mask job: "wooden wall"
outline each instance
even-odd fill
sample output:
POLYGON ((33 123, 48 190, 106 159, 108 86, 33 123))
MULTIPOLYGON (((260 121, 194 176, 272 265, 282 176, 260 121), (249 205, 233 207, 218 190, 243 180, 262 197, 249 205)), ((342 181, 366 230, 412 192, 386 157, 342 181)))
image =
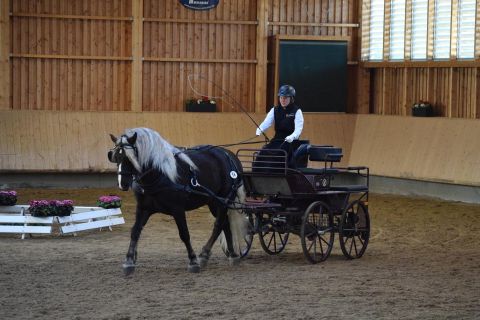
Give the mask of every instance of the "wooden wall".
MULTIPOLYGON (((2 172, 29 171, 59 171, 99 172, 115 170, 115 166, 107 161, 106 155, 112 144, 108 133, 121 134, 126 128, 141 127, 149 127, 156 130, 172 144, 180 146, 192 146, 200 144, 229 144, 246 140, 255 136, 255 128, 251 121, 243 114, 235 113, 194 113, 172 112, 168 113, 146 112, 62 112, 22 110, 18 111, 0 111, 0 131, 2 135, 0 142, 0 186, 2 172)), ((350 153, 355 119, 353 114, 340 117, 332 114, 308 114, 305 118, 305 129, 301 137, 309 138, 312 144, 333 144, 344 148, 344 164, 348 163, 350 153)), ((260 148, 263 144, 242 146, 248 148, 260 148)), ((253 114, 257 122, 265 116, 258 114, 253 114)), ((270 129, 266 134, 272 138, 274 132, 270 129)), ((239 147, 232 147, 234 152, 239 147)))
POLYGON ((12 83, 12 108, 16 110, 130 110, 132 38, 131 4, 126 0, 100 1, 67 1, 45 0, 38 1, 18 0, 11 1, 11 19, 12 41, 11 51, 12 83))
POLYGON ((383 115, 411 115, 411 106, 420 100, 427 101, 433 105, 435 116, 471 119, 480 119, 480 68, 470 67, 442 67, 394 68, 389 67, 371 69, 373 84, 372 88, 373 96, 371 103, 373 113, 383 115))
POLYGON ((11 33, 11 42, 5 42, 2 47, 11 57, 3 67, 10 70, 11 77, 1 78, 10 98, 6 97, 0 108, 19 110, 117 111, 183 111, 186 98, 199 98, 200 94, 217 97, 219 111, 240 111, 234 105, 239 104, 249 111, 264 113, 267 107, 267 92, 274 84, 267 75, 269 39, 276 35, 349 36, 349 79, 349 111, 356 112, 356 83, 358 40, 358 0, 222 0, 214 10, 196 11, 185 8, 176 0, 104 0, 1 0, 3 5, 2 18, 6 20, 1 32, 11 33))
MULTIPOLYGON (((65 112, 20 110, 22 111, 0 111, 0 130, 2 134, 0 141, 0 185, 2 172, 28 171, 81 172, 115 171, 115 166, 107 161, 106 153, 112 146, 108 133, 121 134, 125 128, 145 126, 155 129, 172 144, 186 146, 201 144, 227 144, 245 140, 254 135, 254 127, 244 114, 232 113, 211 113, 197 114, 177 112, 164 113, 148 112, 65 112)), ((367 165, 373 175, 476 186, 480 186, 480 127, 477 120, 438 118, 416 118, 412 117, 344 114, 306 114, 305 128, 302 138, 309 138, 312 144, 331 144, 343 148, 344 156, 342 165, 367 165)), ((254 118, 259 121, 264 115, 256 114, 254 118)), ((311 163, 313 167, 322 163, 311 163)))

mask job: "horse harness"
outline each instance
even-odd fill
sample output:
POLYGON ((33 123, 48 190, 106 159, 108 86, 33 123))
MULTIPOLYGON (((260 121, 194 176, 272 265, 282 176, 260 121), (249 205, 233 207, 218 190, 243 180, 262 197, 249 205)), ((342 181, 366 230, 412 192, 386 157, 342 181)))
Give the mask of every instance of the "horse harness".
MULTIPOLYGON (((241 180, 238 176, 239 169, 228 152, 222 151, 228 161, 230 166, 229 175, 231 182, 231 187, 228 195, 224 198, 217 195, 212 191, 198 182, 196 170, 189 166, 189 184, 182 184, 171 181, 168 177, 157 170, 152 168, 139 175, 137 175, 127 170, 118 173, 121 175, 134 175, 133 189, 139 191, 143 194, 154 194, 166 190, 172 190, 213 198, 225 206, 229 208, 234 201, 236 193, 242 184, 241 180)), ((120 143, 108 153, 110 158, 110 152, 115 155, 114 151, 129 148, 133 149, 137 158, 139 157, 135 145, 120 143)), ((173 154, 175 158, 180 160, 182 159, 177 157, 180 153, 185 153, 193 151, 201 151, 205 148, 211 146, 200 146, 195 148, 182 148, 177 152, 173 154)), ((122 154, 122 158, 116 159, 120 162, 124 160, 125 154, 122 154)))

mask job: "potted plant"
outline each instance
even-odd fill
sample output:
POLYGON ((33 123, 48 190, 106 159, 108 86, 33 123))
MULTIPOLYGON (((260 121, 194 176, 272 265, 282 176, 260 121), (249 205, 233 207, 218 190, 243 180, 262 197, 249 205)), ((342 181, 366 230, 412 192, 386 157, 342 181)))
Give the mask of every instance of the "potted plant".
POLYGON ((433 109, 432 105, 428 102, 421 100, 419 102, 415 103, 412 107, 412 115, 416 117, 429 117, 433 116, 433 109))
POLYGON ((17 202, 17 192, 15 191, 0 191, 0 205, 3 206, 14 206, 17 202))
POLYGON ((106 196, 101 196, 97 201, 97 205, 100 207, 107 209, 116 208, 120 208, 122 204, 121 198, 119 196, 113 195, 110 195, 106 196))
POLYGON ((28 210, 32 216, 38 217, 57 216, 69 216, 74 209, 72 200, 29 200, 29 206, 28 210))
POLYGON ((216 101, 212 98, 210 98, 206 96, 202 96, 201 99, 196 100, 192 98, 187 100, 186 103, 186 111, 189 112, 216 112, 216 101))

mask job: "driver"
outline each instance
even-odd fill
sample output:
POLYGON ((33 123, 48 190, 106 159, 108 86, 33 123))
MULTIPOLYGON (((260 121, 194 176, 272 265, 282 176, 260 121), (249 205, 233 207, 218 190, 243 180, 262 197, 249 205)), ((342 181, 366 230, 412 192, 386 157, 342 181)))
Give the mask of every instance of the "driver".
POLYGON ((273 138, 263 149, 281 149, 285 150, 290 159, 292 148, 290 144, 295 140, 298 140, 302 132, 304 121, 303 114, 299 106, 294 103, 294 100, 296 92, 293 86, 289 85, 283 85, 279 88, 278 95, 280 104, 271 108, 266 117, 256 130, 256 136, 260 135, 273 125, 275 129, 275 134, 273 138))

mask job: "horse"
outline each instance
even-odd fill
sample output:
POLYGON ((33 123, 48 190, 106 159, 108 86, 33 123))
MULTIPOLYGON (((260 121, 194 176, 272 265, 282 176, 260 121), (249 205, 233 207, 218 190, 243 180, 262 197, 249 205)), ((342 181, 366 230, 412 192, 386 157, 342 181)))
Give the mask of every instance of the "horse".
POLYGON ((245 195, 242 178, 243 169, 239 159, 230 151, 220 147, 205 145, 198 146, 188 149, 173 146, 160 136, 158 132, 148 128, 128 129, 119 137, 109 134, 115 146, 108 153, 109 162, 117 164, 118 186, 123 191, 133 190, 136 200, 136 219, 131 231, 131 238, 123 268, 125 275, 130 275, 135 271, 137 256, 137 245, 142 230, 151 215, 157 212, 172 216, 176 223, 180 238, 185 245, 189 261, 187 271, 195 273, 207 265, 213 245, 223 230, 226 242, 224 251, 233 266, 241 259, 236 251, 247 234, 247 220, 238 209, 244 201, 245 195), (215 219, 213 230, 210 237, 203 248, 198 259, 191 245, 189 232, 186 219, 186 211, 194 210, 204 205, 208 206, 215 219))

